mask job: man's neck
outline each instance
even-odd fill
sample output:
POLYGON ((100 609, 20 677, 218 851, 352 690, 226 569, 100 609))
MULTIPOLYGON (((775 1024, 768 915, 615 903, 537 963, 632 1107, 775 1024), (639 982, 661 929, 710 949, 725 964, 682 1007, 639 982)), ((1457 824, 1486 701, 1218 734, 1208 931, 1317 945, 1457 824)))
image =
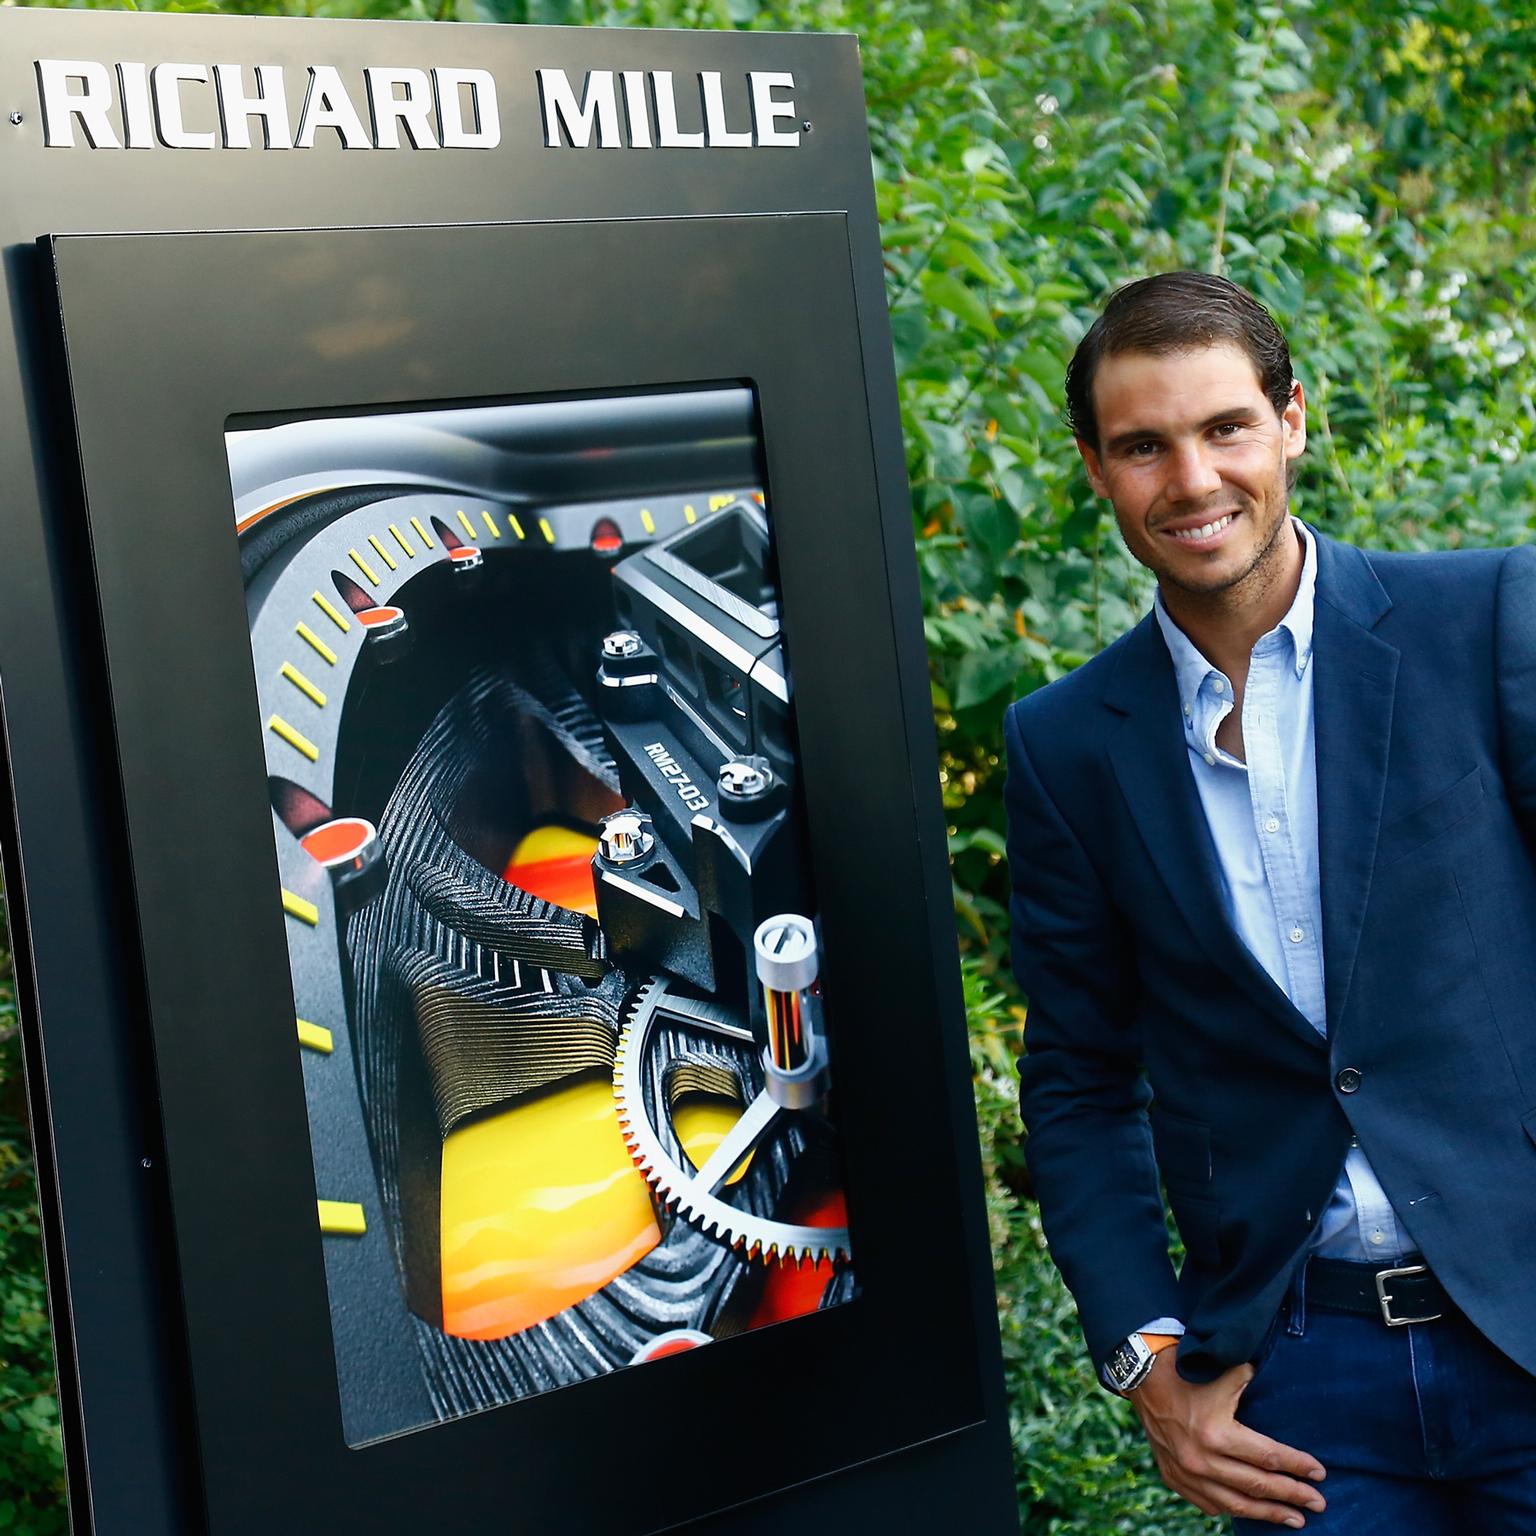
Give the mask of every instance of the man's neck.
POLYGON ((1288 519, 1274 545, 1242 581, 1218 593, 1193 593, 1165 582, 1158 585, 1167 613, 1206 659, 1232 682, 1236 697, 1240 699, 1254 643, 1282 621, 1295 599, 1304 566, 1303 537, 1288 519))

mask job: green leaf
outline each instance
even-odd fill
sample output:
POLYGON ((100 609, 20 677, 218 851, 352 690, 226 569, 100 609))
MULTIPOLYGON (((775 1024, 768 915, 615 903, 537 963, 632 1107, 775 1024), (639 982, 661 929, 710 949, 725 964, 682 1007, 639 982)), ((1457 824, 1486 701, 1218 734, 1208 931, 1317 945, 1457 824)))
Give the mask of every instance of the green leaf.
POLYGON ((988 701, 1011 689, 1022 668, 1018 647, 1010 647, 987 650, 973 651, 962 659, 958 672, 954 695, 956 709, 964 710, 988 701))
POLYGON ((996 326, 983 299, 951 272, 931 272, 924 275, 922 282, 923 292, 928 301, 939 309, 950 313, 991 338, 997 335, 996 326))

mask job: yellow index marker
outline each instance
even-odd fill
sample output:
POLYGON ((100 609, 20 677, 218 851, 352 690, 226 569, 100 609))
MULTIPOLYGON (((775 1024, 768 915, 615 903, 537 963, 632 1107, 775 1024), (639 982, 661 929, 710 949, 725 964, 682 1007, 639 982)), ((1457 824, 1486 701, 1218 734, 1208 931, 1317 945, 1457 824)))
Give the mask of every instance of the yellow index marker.
POLYGON ((303 1046, 324 1054, 331 1054, 334 1048, 333 1037, 330 1030, 302 1019, 296 1019, 298 1039, 303 1046))
POLYGON ((462 509, 458 509, 456 513, 457 517, 464 529, 466 533, 471 540, 475 539, 477 535, 473 525, 462 509))
POLYGON ((656 526, 654 518, 648 508, 642 508, 640 514, 642 524, 647 534, 654 534, 656 530, 656 526))
POLYGON ((318 761, 319 751, 318 747, 294 727, 278 715, 274 714, 268 720, 268 728, 312 762, 318 761))
POLYGON ((368 541, 373 548, 390 570, 397 570, 397 563, 380 541, 376 535, 369 534, 368 541))
POLYGON ((410 520, 412 526, 423 542, 424 547, 429 549, 435 547, 432 539, 418 517, 413 516, 410 520))
POLYGON ((283 887, 281 894, 283 908, 286 914, 311 926, 317 926, 319 917, 319 909, 312 903, 283 887))
POLYGON ((492 536, 498 540, 502 537, 499 527, 488 510, 482 509, 481 516, 492 536))
POLYGON ((349 621, 328 601, 324 595, 317 590, 312 595, 312 599, 326 616, 344 633, 349 632, 350 628, 349 621))
POLYGON ((697 521, 697 514, 695 508, 690 504, 685 504, 683 509, 686 522, 691 525, 697 521))
POLYGON ((296 687, 319 707, 325 707, 327 700, 326 694, 313 684, 306 676, 290 663, 285 661, 280 670, 282 676, 296 687))
POLYGON ((415 558, 415 549, 404 537, 397 525, 391 523, 388 527, 391 534, 409 558, 415 558))
POLYGON ((507 516, 514 533, 519 540, 524 540, 526 536, 524 529, 515 514, 508 512, 507 516))
POLYGON ((296 625, 296 633, 303 639, 329 664, 334 665, 337 659, 336 653, 305 624, 301 622, 296 625))
POLYGON ((708 505, 711 512, 717 511, 731 504, 736 498, 729 494, 713 495, 709 499, 708 505))
POLYGON ((538 526, 549 544, 554 544, 556 540, 556 536, 552 527, 547 518, 541 516, 538 521, 538 526))
POLYGON ((319 1200, 317 1204, 320 1227, 323 1233, 335 1235, 364 1235, 367 1229, 365 1212, 362 1204, 319 1200))
POLYGON ((348 552, 351 559, 371 584, 377 586, 380 579, 355 548, 351 548, 348 552))

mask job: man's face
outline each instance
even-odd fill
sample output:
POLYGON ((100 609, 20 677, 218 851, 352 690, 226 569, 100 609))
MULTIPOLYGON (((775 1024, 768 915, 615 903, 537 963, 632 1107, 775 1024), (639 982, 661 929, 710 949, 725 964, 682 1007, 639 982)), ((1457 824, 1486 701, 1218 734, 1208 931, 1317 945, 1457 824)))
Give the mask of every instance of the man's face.
POLYGON ((1100 436, 1096 446, 1077 440, 1094 491, 1111 502, 1129 552, 1162 581, 1193 594, 1214 595, 1240 584, 1271 554, 1287 515, 1286 465, 1305 448, 1304 403, 1300 383, 1295 384, 1285 411, 1278 417, 1247 354, 1235 345, 1223 344, 1167 354, 1128 352, 1102 359, 1092 386, 1100 436))

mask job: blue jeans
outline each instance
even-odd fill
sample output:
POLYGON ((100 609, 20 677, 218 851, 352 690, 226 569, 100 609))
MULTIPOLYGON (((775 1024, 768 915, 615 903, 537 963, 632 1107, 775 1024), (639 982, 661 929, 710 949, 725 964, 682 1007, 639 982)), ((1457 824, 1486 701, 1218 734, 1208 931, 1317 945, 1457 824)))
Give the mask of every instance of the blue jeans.
MULTIPOLYGON (((1454 1309, 1435 1322, 1389 1328, 1375 1318, 1308 1307, 1295 1292, 1257 1357, 1257 1373, 1244 1394, 1236 1417, 1252 1429, 1316 1456, 1329 1474, 1320 1487, 1329 1507, 1321 1516, 1303 1510, 1307 1530, 1337 1536, 1536 1536, 1536 1378, 1511 1362, 1454 1309)), ((1233 1523, 1234 1536, 1272 1536, 1284 1526, 1239 1519, 1233 1523)))

